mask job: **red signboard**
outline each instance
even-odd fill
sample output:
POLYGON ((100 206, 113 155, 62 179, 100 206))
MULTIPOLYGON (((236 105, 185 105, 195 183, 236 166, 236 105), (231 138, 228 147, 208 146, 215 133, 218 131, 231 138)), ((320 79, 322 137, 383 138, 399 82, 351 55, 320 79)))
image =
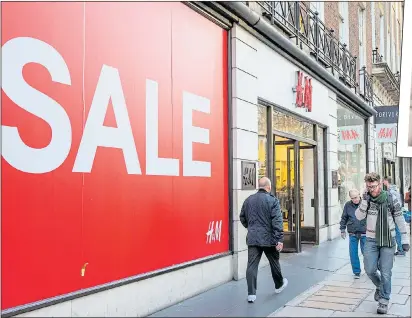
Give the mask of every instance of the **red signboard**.
POLYGON ((297 82, 296 87, 292 90, 295 92, 296 96, 296 101, 295 103, 297 107, 302 108, 306 108, 307 111, 310 112, 312 111, 312 79, 307 76, 303 76, 303 72, 299 71, 297 71, 297 82))
POLYGON ((2 3, 2 287, 2 310, 163 268, 228 250, 227 32, 181 3, 59 2, 2 3))

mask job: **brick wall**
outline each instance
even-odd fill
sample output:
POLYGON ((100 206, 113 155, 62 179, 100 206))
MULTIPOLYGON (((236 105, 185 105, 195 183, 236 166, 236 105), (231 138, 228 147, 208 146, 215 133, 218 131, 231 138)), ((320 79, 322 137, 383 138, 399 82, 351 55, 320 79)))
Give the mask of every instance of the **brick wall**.
POLYGON ((376 2, 375 5, 375 43, 377 48, 378 46, 378 51, 381 52, 382 50, 382 48, 380 48, 380 19, 381 11, 379 6, 379 2, 376 2))
POLYGON ((367 1, 365 10, 366 36, 366 63, 367 71, 370 75, 371 74, 372 68, 372 20, 371 11, 372 7, 370 2, 368 2, 367 1))
MULTIPOLYGON (((358 14, 359 2, 354 1, 348 3, 349 19, 348 24, 349 22, 349 47, 350 51, 353 56, 359 57, 359 26, 358 14)), ((357 60, 357 66, 356 77, 358 84, 359 82, 359 58, 357 60)))
POLYGON ((338 2, 325 2, 324 5, 324 22, 325 24, 328 29, 333 29, 335 34, 336 38, 339 38, 339 11, 338 2))

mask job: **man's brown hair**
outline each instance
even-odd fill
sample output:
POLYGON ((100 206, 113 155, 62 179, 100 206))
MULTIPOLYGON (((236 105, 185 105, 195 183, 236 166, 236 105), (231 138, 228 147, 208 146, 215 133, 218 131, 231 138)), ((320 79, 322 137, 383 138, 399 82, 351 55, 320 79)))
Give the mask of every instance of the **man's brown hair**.
POLYGON ((364 180, 366 182, 380 182, 381 178, 380 175, 375 172, 371 172, 371 173, 366 174, 364 180))

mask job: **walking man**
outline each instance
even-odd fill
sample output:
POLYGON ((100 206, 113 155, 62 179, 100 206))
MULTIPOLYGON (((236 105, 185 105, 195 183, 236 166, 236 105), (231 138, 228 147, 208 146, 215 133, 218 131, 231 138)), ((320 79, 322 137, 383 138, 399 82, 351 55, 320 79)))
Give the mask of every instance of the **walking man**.
MULTIPOLYGON (((390 176, 386 176, 384 179, 383 183, 386 187, 387 191, 397 198, 402 208, 402 206, 403 206, 401 197, 396 186, 397 185, 392 184, 392 179, 390 176)), ((405 256, 405 252, 402 247, 401 240, 401 235, 398 227, 395 223, 395 229, 396 237, 395 235, 397 246, 397 250, 395 253, 396 256, 405 256)))
POLYGON ((366 239, 366 220, 358 220, 355 215, 355 211, 359 206, 361 200, 359 191, 355 189, 349 190, 350 201, 346 202, 343 211, 340 224, 341 236, 344 240, 346 238, 346 234, 345 229, 349 234, 349 251, 352 268, 353 273, 356 279, 360 279, 361 270, 358 247, 360 243, 360 246, 362 254, 364 253, 364 247, 366 239))
POLYGON ((283 218, 278 199, 271 194, 271 182, 268 178, 264 177, 259 180, 258 184, 259 188, 258 192, 248 197, 243 204, 240 215, 240 220, 242 224, 248 231, 246 240, 248 247, 248 261, 246 273, 246 277, 248 288, 248 302, 253 303, 256 299, 258 267, 263 251, 269 261, 273 280, 275 285, 275 293, 279 293, 285 289, 288 283, 287 279, 282 276, 279 260, 280 253, 283 248, 283 218))
POLYGON ((403 250, 409 251, 409 239, 406 228, 405 222, 398 199, 390 193, 382 189, 381 178, 377 173, 372 172, 366 175, 364 179, 366 184, 366 188, 363 194, 361 203, 355 213, 358 220, 362 220, 366 218, 366 239, 364 251, 364 263, 365 271, 376 287, 374 298, 378 303, 377 314, 387 314, 391 291, 391 277, 394 258, 395 242, 395 223, 399 228, 403 250), (378 274, 378 267, 380 272, 378 274))

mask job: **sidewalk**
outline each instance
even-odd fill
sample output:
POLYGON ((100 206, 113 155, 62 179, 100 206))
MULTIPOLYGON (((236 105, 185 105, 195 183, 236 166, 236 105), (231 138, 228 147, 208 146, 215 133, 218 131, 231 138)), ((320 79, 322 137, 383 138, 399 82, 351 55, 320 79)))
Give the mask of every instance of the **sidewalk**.
MULTIPOLYGON (((289 281, 289 286, 280 294, 275 294, 269 266, 259 269, 257 299, 253 305, 246 302, 247 290, 245 278, 239 281, 232 281, 151 315, 150 317, 217 317, 221 316, 230 317, 330 317, 372 317, 376 311, 376 304, 373 300, 373 286, 369 279, 363 274, 360 280, 354 281, 349 262, 348 241, 339 239, 321 244, 316 247, 305 247, 301 254, 282 254, 281 259, 282 271, 289 281)), ((410 252, 405 258, 397 257, 394 267, 392 285, 393 294, 388 317, 400 316, 405 317, 410 316, 410 252)))
POLYGON ((270 315, 269 317, 379 317, 411 317, 410 312, 411 303, 410 296, 411 289, 410 284, 410 253, 405 257, 396 257, 392 275, 392 292, 388 315, 380 315, 376 314, 377 303, 374 300, 375 287, 368 277, 363 273, 359 280, 354 280, 353 277, 350 264, 343 267, 330 276, 325 280, 317 284, 286 304, 284 307, 270 315))

